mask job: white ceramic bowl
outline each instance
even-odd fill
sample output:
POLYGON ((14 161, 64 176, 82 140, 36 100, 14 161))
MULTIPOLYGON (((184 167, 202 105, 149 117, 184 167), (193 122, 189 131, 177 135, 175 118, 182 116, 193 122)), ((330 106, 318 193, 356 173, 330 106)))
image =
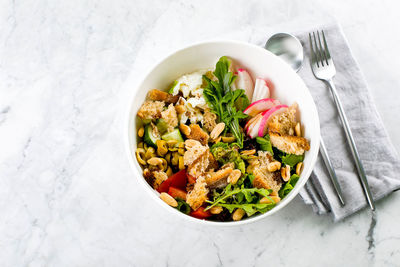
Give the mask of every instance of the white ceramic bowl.
POLYGON ((197 44, 176 51, 155 65, 134 90, 134 96, 131 100, 126 121, 125 136, 127 152, 132 169, 134 178, 139 180, 143 190, 149 193, 149 197, 146 201, 156 201, 164 208, 171 212, 174 216, 178 216, 190 222, 196 222, 205 225, 222 225, 227 226, 240 225, 256 221, 272 215, 287 205, 298 193, 308 179, 316 161, 319 149, 320 127, 316 106, 308 89, 300 77, 285 63, 279 58, 265 49, 246 43, 234 41, 211 41, 197 44), (227 56, 233 59, 236 65, 246 69, 255 77, 261 77, 269 79, 273 84, 272 97, 278 99, 284 104, 291 105, 294 101, 298 103, 304 136, 310 141, 311 149, 305 154, 304 166, 299 180, 295 187, 276 207, 269 211, 241 221, 233 222, 215 222, 197 219, 184 214, 170 207, 161 200, 158 193, 149 186, 142 176, 142 170, 135 157, 135 152, 137 145, 137 122, 136 115, 138 110, 145 99, 148 91, 154 88, 165 90, 177 78, 184 74, 193 72, 200 69, 213 68, 221 56, 227 56))

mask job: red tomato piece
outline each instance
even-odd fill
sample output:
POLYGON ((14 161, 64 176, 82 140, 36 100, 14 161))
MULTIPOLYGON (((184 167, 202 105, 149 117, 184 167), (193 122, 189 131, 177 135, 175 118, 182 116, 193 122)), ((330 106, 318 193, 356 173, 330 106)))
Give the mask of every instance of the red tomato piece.
POLYGON ((175 198, 179 198, 185 200, 186 200, 186 195, 187 195, 186 191, 184 191, 180 189, 170 186, 168 192, 168 194, 175 198))
POLYGON ((157 190, 159 192, 168 192, 169 188, 172 186, 179 189, 186 190, 187 179, 186 170, 184 169, 172 175, 166 180, 162 183, 161 184, 157 190))
POLYGON ((189 215, 196 218, 201 219, 205 219, 211 216, 212 214, 207 210, 208 211, 204 211, 205 208, 203 207, 201 207, 194 211, 191 211, 189 215))

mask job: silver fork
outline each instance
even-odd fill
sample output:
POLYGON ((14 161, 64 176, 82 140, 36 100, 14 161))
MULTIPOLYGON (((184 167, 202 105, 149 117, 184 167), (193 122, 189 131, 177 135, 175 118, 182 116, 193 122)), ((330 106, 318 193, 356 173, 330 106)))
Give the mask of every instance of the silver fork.
POLYGON ((368 183, 364 169, 349 126, 348 121, 340 100, 338 96, 337 91, 333 82, 333 78, 336 74, 336 70, 331 57, 325 37, 324 31, 322 31, 322 37, 324 45, 322 46, 319 30, 316 35, 314 32, 309 34, 309 38, 311 50, 311 62, 312 70, 316 78, 325 82, 328 84, 338 111, 348 141, 350 145, 351 151, 356 164, 357 169, 361 183, 371 210, 375 210, 375 205, 368 183))

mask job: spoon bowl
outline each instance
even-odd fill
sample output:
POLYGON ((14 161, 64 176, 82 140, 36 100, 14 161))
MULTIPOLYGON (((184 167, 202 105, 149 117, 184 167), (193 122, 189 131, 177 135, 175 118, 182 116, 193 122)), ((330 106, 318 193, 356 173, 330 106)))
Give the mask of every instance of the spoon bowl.
POLYGON ((299 71, 302 65, 304 56, 303 53, 303 47, 299 40, 294 36, 290 34, 286 33, 277 33, 270 37, 265 45, 265 48, 282 59, 288 64, 289 64, 292 69, 297 72, 299 71))

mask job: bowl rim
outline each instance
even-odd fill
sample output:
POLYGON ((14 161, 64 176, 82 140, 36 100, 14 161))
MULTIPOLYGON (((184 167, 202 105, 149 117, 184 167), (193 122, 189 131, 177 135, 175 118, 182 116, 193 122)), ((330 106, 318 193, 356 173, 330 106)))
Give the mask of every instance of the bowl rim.
MULTIPOLYGON (((213 39, 209 40, 192 43, 171 52, 154 63, 139 75, 140 78, 133 82, 129 88, 134 88, 127 98, 126 108, 124 116, 123 137, 125 150, 129 163, 130 167, 134 175, 143 179, 137 179, 147 193, 152 198, 163 207, 171 213, 175 213, 183 220, 205 226, 231 227, 244 225, 252 223, 273 215, 280 210, 289 204, 298 194, 308 180, 317 160, 320 143, 320 139, 313 140, 315 147, 315 155, 308 155, 310 158, 310 167, 308 173, 304 174, 306 177, 301 182, 296 184, 295 188, 299 188, 295 191, 291 191, 287 197, 286 195, 284 205, 279 205, 275 207, 268 212, 251 217, 244 220, 227 222, 210 221, 208 220, 194 218, 166 205, 154 192, 151 192, 149 186, 135 164, 135 160, 131 153, 130 144, 130 138, 129 131, 131 119, 130 118, 132 108, 133 100, 139 88, 150 74, 163 62, 181 52, 187 49, 191 49, 197 46, 211 45, 216 44, 237 45, 246 46, 260 51, 276 58, 283 63, 284 67, 298 76, 300 80, 306 88, 306 94, 308 94, 311 99, 313 104, 312 107, 316 116, 315 129, 312 130, 316 132, 316 136, 320 136, 320 122, 318 112, 313 98, 308 87, 297 73, 291 69, 289 65, 280 58, 269 51, 259 46, 247 42, 227 39, 213 39)), ((125 82, 125 87, 131 80, 132 74, 131 72, 125 82)))

